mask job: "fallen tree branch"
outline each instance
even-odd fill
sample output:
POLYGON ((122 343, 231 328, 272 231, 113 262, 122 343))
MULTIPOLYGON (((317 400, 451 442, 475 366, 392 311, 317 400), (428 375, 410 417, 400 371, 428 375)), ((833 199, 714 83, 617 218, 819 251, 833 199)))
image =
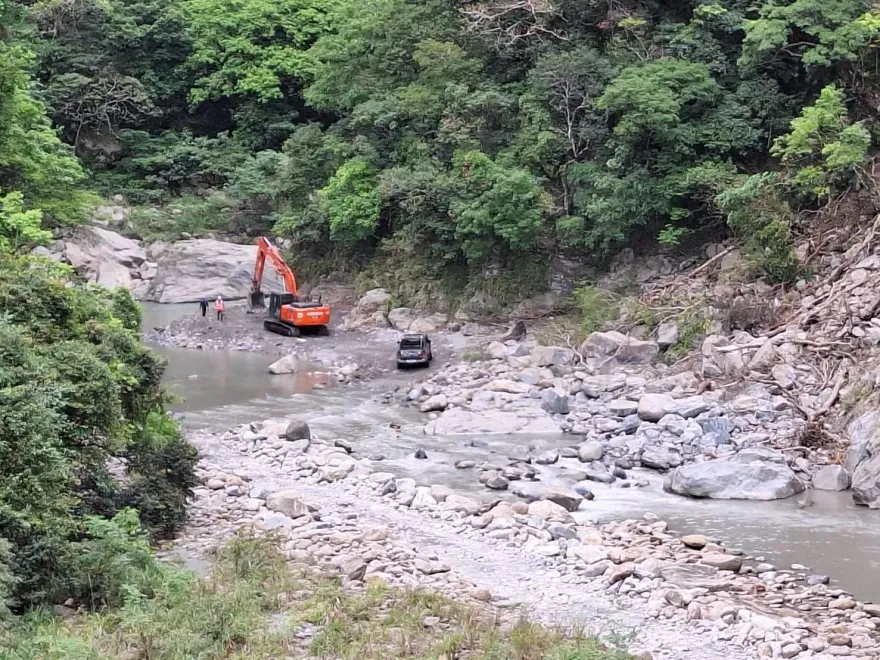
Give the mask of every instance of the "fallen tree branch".
POLYGON ((707 261, 690 273, 691 274, 686 275, 684 279, 692 279, 705 270, 720 260, 735 249, 735 246, 731 246, 707 260, 707 261))

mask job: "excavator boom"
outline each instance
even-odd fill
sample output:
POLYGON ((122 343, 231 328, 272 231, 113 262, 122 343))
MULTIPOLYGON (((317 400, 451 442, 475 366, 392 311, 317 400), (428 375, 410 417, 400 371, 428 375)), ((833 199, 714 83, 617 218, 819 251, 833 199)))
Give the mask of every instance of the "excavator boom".
POLYGON ((294 273, 286 263, 277 247, 273 246, 266 237, 259 237, 257 240, 258 251, 254 274, 254 286, 257 291, 261 290, 263 275, 266 261, 268 260, 284 282, 286 292, 294 295, 298 295, 298 291, 296 279, 294 273))
MULTIPOLYGON (((280 251, 265 237, 259 237, 257 241, 258 252, 254 270, 253 287, 251 293, 251 301, 262 300, 261 288, 265 266, 267 260, 280 276, 284 284, 285 292, 270 292, 269 317, 263 322, 266 329, 279 334, 290 336, 298 336, 306 328, 315 330, 318 334, 329 335, 330 308, 320 302, 300 301, 296 279, 293 271, 286 263, 280 251)), ((258 306, 252 301, 252 307, 258 306)))

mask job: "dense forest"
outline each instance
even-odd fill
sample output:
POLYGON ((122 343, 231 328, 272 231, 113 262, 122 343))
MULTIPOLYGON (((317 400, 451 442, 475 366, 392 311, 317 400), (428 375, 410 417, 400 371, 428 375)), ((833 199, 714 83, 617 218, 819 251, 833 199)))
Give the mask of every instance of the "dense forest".
MULTIPOLYGON (((875 74, 880 14, 860 0, 762 2, 609 2, 605 0, 489 0, 485 1, 333 0, 182 0, 52 0, 21 4, 5 0, 5 61, 13 63, 26 108, 3 107, 4 116, 43 107, 80 160, 89 190, 139 204, 137 230, 147 239, 209 229, 248 233, 271 230, 292 240, 300 268, 319 266, 318 273, 361 266, 368 260, 409 265, 424 276, 473 276, 500 268, 536 269, 554 253, 597 262, 631 241, 668 244, 736 232, 773 279, 796 278, 798 266, 789 248, 789 232, 800 210, 816 208, 845 188, 864 185, 876 114, 875 74)), ((44 211, 63 219, 67 210, 55 199, 41 202, 44 211)), ((72 163, 59 174, 65 187, 78 176, 72 163)), ((19 188, 14 179, 1 181, 4 189, 19 188)))

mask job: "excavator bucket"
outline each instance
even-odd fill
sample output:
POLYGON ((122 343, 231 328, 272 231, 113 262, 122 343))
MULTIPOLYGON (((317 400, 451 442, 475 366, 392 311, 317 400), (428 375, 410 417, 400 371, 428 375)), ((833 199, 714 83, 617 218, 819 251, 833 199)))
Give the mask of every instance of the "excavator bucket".
POLYGON ((252 309, 265 309, 265 297, 261 290, 257 290, 255 291, 251 291, 249 295, 249 304, 252 309))

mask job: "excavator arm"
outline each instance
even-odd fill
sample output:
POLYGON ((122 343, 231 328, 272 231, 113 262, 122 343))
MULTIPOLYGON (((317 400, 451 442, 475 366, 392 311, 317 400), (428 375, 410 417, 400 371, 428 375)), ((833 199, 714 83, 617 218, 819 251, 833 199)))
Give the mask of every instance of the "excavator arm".
POLYGON ((258 252, 254 272, 253 285, 254 289, 253 293, 259 293, 261 290, 263 275, 266 261, 269 261, 272 266, 281 277, 285 286, 286 292, 294 295, 298 295, 298 289, 296 279, 292 270, 286 263, 277 247, 273 246, 266 237, 258 237, 257 242, 258 252))

